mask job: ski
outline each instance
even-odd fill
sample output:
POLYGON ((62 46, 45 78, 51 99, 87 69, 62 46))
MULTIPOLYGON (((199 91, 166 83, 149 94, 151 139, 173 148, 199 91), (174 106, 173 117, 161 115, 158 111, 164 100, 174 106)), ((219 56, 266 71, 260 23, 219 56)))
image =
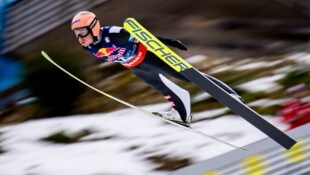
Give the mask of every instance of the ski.
POLYGON ((131 104, 115 97, 100 90, 92 86, 80 79, 75 76, 63 68, 51 59, 46 52, 42 51, 41 52, 41 53, 45 59, 62 71, 68 75, 82 84, 95 91, 102 95, 103 95, 120 103, 126 106, 136 110, 145 114, 149 116, 155 117, 160 119, 166 122, 185 129, 192 132, 202 136, 210 138, 214 140, 222 143, 227 145, 245 152, 249 153, 249 151, 241 147, 236 146, 229 143, 221 140, 217 138, 207 134, 199 131, 193 128, 189 125, 180 124, 180 123, 169 120, 157 115, 153 114, 153 112, 146 110, 137 106, 131 104))
POLYGON ((147 47, 147 49, 155 54, 167 64, 186 78, 195 84, 221 103, 231 109, 235 113, 239 115, 276 142, 285 148, 289 149, 297 142, 262 118, 260 115, 243 103, 235 99, 229 94, 220 87, 211 81, 200 72, 175 53, 148 31, 140 24, 136 20, 132 18, 127 18, 124 22, 124 28, 139 41, 147 47))

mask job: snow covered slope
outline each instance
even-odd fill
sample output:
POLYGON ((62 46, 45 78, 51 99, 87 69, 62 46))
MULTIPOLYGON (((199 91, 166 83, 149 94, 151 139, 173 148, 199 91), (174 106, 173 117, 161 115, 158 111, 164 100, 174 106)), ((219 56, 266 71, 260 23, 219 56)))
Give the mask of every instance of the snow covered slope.
MULTIPOLYGON (((205 160, 232 150, 230 147, 179 128, 131 109, 127 109, 114 112, 88 115, 81 115, 29 121, 24 123, 9 126, 1 128, 0 144, 6 152, 0 155, 0 172, 6 175, 23 175, 27 174, 44 175, 61 175, 65 174, 84 175, 164 175, 173 170, 163 168, 166 163, 155 160, 160 158, 168 160, 187 160, 185 164, 178 165, 174 169, 205 160), (85 137, 81 138, 78 142, 70 144, 59 144, 42 141, 41 139, 54 133, 62 131, 71 134, 84 129, 88 129, 94 131, 94 133, 85 137)), ((212 120, 203 120, 192 125, 202 131, 238 146, 244 146, 265 137, 265 135, 260 132, 240 117, 232 115, 212 120)), ((169 104, 158 104, 143 107, 155 111, 166 109, 169 104)), ((267 120, 283 130, 286 126, 277 122, 275 118, 266 116, 267 120)), ((208 117, 209 111, 205 111, 201 113, 193 114, 200 118, 203 116, 208 117)), ((210 110, 210 115, 215 112, 210 110)))

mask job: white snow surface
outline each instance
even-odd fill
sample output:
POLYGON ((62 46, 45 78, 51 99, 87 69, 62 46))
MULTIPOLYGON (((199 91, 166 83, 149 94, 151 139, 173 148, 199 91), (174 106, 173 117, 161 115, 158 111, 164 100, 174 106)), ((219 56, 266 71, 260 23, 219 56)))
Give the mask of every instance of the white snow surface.
POLYGON ((293 54, 289 54, 286 58, 286 59, 295 61, 296 62, 302 64, 309 65, 310 63, 310 53, 304 52, 300 52, 293 54))
MULTIPOLYGON (((165 155, 171 158, 185 158, 190 159, 192 164, 203 161, 232 150, 233 148, 213 140, 190 132, 186 130, 164 122, 155 117, 152 117, 132 109, 126 109, 114 112, 85 115, 79 115, 68 117, 57 117, 48 119, 34 120, 1 128, 0 144, 7 152, 0 155, 0 170, 1 174, 10 175, 23 175, 27 174, 38 175, 61 175, 65 174, 84 175, 165 175, 169 172, 155 170, 159 165, 146 158, 153 156, 161 156, 165 155), (67 133, 74 133, 83 129, 90 129, 96 132, 84 138, 82 142, 70 144, 58 144, 41 141, 42 138, 63 130, 67 133), (90 141, 90 139, 106 138, 111 136, 110 139, 90 141)), ((238 116, 231 115, 212 120, 203 120, 192 125, 194 128, 230 143, 241 147, 266 137, 266 136, 244 120, 244 119, 238 116)), ((154 111, 159 111, 167 108, 167 103, 144 106, 143 108, 154 111)), ((267 120, 282 130, 286 129, 286 125, 279 123, 276 118, 269 116, 264 116, 267 120)), ((208 118, 209 112, 211 116, 216 111, 212 110, 194 114, 200 119, 204 116, 208 118)))
POLYGON ((208 58, 207 56, 203 55, 196 55, 192 56, 186 59, 187 62, 191 64, 196 63, 198 63, 208 58))
POLYGON ((283 87, 274 81, 276 81, 281 79, 285 77, 285 75, 283 74, 278 74, 276 75, 271 76, 267 77, 264 77, 254 80, 238 85, 237 87, 251 92, 272 92, 282 88, 283 87))

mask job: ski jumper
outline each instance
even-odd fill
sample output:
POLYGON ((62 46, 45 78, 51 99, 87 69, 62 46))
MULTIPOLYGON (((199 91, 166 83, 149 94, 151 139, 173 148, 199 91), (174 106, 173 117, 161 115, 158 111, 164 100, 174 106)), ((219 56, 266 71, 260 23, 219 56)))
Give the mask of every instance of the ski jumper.
MULTIPOLYGON (((178 111, 183 121, 191 114, 190 95, 187 91, 183 89, 165 77, 167 74, 180 80, 189 82, 188 80, 165 63, 153 53, 147 50, 148 49, 127 32, 124 28, 116 26, 106 26, 101 28, 101 32, 99 42, 96 43, 83 48, 91 53, 103 61, 107 61, 118 62, 125 67, 130 69, 138 78, 142 80, 150 86, 160 92, 170 103, 172 107, 178 111)), ((236 94, 236 92, 224 83, 208 75, 201 73, 230 94, 236 94)), ((175 40, 160 37, 156 37, 165 44, 173 47, 177 47, 175 40)))

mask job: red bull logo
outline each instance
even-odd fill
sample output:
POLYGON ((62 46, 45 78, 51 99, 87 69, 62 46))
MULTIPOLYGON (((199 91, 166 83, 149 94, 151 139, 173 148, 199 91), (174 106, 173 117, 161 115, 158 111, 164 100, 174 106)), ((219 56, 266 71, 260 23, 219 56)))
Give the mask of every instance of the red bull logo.
POLYGON ((99 49, 96 54, 96 57, 106 57, 110 56, 113 52, 119 50, 119 48, 117 48, 117 47, 113 45, 112 47, 104 48, 99 49))

